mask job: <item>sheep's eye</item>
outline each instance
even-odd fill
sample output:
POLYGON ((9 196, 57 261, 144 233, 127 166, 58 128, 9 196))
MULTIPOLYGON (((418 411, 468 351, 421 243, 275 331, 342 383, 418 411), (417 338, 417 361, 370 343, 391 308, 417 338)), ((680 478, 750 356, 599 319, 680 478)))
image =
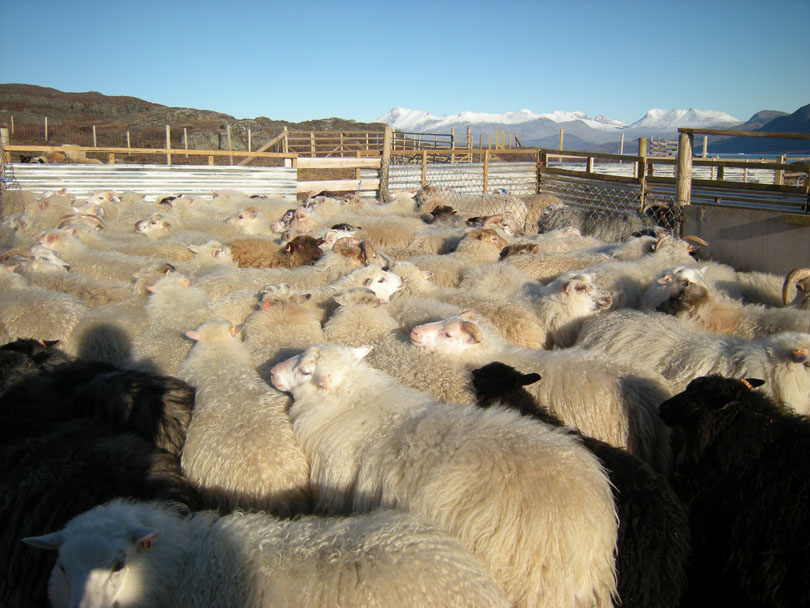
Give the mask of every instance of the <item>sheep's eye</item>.
POLYGON ((447 338, 451 338, 453 337, 451 333, 450 332, 445 330, 446 331, 441 332, 441 337, 447 338))
POLYGON ((112 568, 112 572, 114 573, 119 572, 124 569, 125 565, 125 563, 124 559, 119 559, 121 560, 116 561, 112 568))
POLYGON ((575 288, 576 291, 581 293, 582 292, 586 291, 586 289, 587 289, 585 285, 577 285, 575 288))

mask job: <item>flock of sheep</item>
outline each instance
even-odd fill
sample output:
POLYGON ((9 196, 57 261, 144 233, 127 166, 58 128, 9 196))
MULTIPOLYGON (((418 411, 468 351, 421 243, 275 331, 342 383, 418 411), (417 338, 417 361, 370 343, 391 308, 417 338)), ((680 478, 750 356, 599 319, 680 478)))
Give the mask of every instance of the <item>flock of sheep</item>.
POLYGON ((65 192, 6 194, 0 226, 0 517, 4 522, 0 560, 0 605, 108 607, 161 606, 502 606, 562 608, 810 605, 810 481, 802 463, 810 445, 810 270, 799 268, 783 278, 696 259, 701 240, 677 237, 634 213, 594 218, 582 209, 552 204, 533 226, 527 203, 505 194, 501 214, 489 215, 471 199, 455 210, 441 189, 397 193, 389 202, 320 196, 299 202, 222 191, 210 199, 176 195, 149 202, 134 192, 101 191, 82 201, 65 192))

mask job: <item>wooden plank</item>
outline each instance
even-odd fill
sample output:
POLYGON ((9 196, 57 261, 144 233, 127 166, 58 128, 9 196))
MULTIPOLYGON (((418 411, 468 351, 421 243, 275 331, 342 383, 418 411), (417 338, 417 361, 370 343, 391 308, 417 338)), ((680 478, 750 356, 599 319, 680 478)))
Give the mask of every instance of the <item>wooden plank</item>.
POLYGON ((298 168, 315 169, 354 168, 375 168, 379 169, 381 166, 381 158, 352 158, 350 157, 342 158, 302 157, 299 157, 298 162, 298 168))
POLYGON ((679 133, 713 135, 750 137, 761 138, 792 139, 803 139, 810 140, 810 133, 790 133, 770 132, 748 131, 713 129, 687 128, 678 128, 679 133))
MULTIPOLYGON (((100 147, 96 148, 79 146, 60 146, 10 145, 6 148, 11 151, 29 152, 38 151, 65 151, 66 147, 69 151, 80 151, 105 153, 144 154, 154 154, 165 155, 172 152, 169 148, 137 148, 115 147, 100 147)), ((227 156, 231 154, 238 156, 245 156, 263 158, 293 158, 298 155, 294 153, 265 153, 241 151, 213 150, 193 150, 189 149, 187 154, 202 156, 227 156)))
POLYGON ((344 191, 360 191, 379 190, 380 184, 380 179, 350 179, 346 180, 323 180, 301 181, 297 182, 297 191, 301 193, 305 192, 344 191))

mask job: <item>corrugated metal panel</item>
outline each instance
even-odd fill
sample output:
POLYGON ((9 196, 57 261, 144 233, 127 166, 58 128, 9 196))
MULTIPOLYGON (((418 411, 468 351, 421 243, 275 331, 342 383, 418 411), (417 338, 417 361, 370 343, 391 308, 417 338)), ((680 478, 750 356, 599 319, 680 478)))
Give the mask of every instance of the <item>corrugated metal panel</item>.
MULTIPOLYGON (((458 193, 473 194, 483 194, 484 178, 483 163, 438 163, 426 165, 426 183, 449 188, 458 193)), ((536 163, 519 163, 490 163, 488 169, 488 191, 504 190, 509 194, 524 195, 534 194, 537 190, 536 163)), ((422 166, 418 164, 390 165, 388 186, 390 190, 420 188, 422 184, 422 166)))
POLYGON ((159 196, 170 194, 209 196, 215 191, 236 190, 249 195, 256 194, 296 198, 297 172, 296 168, 274 167, 267 168, 228 166, 173 166, 124 164, 108 165, 64 164, 6 164, 7 189, 29 191, 39 194, 64 188, 77 197, 86 197, 98 190, 112 189, 118 192, 131 191, 145 196, 146 200, 154 200, 159 196))

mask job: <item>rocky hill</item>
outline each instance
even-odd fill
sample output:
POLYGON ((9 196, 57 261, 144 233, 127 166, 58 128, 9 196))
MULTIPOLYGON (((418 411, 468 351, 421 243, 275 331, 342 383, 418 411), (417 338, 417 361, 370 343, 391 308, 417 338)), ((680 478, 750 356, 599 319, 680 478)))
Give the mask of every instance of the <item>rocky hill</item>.
MULTIPOLYGON (((133 139, 133 146, 161 146, 165 138, 165 125, 171 125, 174 134, 178 138, 185 127, 189 137, 189 147, 199 149, 226 149, 224 137, 226 126, 230 124, 234 148, 245 148, 248 129, 251 133, 252 146, 254 150, 280 133, 285 126, 290 130, 324 130, 328 131, 369 130, 382 130, 384 125, 377 123, 364 123, 332 117, 296 123, 262 117, 251 119, 237 119, 230 115, 208 110, 165 106, 133 97, 104 95, 98 92, 63 92, 55 89, 26 84, 0 84, 0 126, 9 127, 13 115, 15 143, 44 143, 44 118, 48 117, 49 140, 61 135, 70 140, 57 142, 88 145, 85 139, 95 125, 99 134, 114 133, 118 136, 129 131, 133 139)), ((121 145, 120 141, 108 142, 100 138, 99 145, 121 145)))

